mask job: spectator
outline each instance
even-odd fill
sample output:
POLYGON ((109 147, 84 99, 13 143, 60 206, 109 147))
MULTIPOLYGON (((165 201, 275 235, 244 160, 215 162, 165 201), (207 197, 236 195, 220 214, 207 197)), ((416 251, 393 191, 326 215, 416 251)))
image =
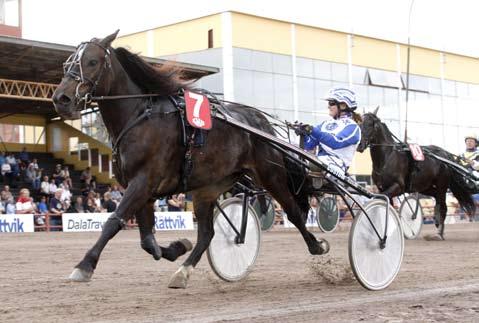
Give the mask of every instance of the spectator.
POLYGON ((26 181, 30 183, 31 183, 33 190, 37 191, 40 189, 41 183, 40 181, 41 177, 41 170, 38 169, 38 165, 34 162, 33 162, 28 165, 28 166, 26 170, 26 181))
POLYGON ((33 200, 30 196, 30 193, 28 189, 24 188, 20 190, 16 205, 16 214, 31 214, 36 212, 36 206, 33 200))
POLYGON ((35 157, 29 165, 32 164, 33 169, 38 170, 39 170, 38 162, 36 158, 35 157))
POLYGON ((154 208, 156 212, 164 212, 168 211, 168 208, 167 201, 165 197, 156 200, 154 204, 154 208))
MULTIPOLYGON (((68 184, 65 183, 60 185, 60 189, 61 187, 62 189, 61 201, 64 205, 65 203, 72 204, 70 203, 72 195, 69 188, 68 184)), ((66 207, 65 209, 67 209, 66 207)))
POLYGON ((84 202, 82 197, 81 196, 77 196, 73 205, 72 211, 74 211, 70 213, 85 213, 84 202))
POLYGON ((3 177, 4 181, 4 183, 9 183, 7 184, 12 185, 14 178, 14 174, 12 171, 11 165, 5 160, 1 167, 1 173, 3 177))
POLYGON ((37 207, 38 211, 40 214, 44 214, 48 213, 48 207, 47 203, 46 196, 42 196, 40 199, 40 202, 39 202, 37 207))
POLYGON ((49 197, 50 195, 50 187, 49 180, 48 176, 44 176, 43 178, 43 182, 42 180, 40 188, 40 193, 42 196, 49 197))
POLYGON ((307 222, 310 223, 316 223, 316 218, 317 214, 316 214, 318 206, 318 202, 317 198, 313 196, 313 197, 310 198, 310 203, 309 201, 310 208, 308 212, 307 222))
POLYGON ((80 180, 85 186, 89 186, 90 188, 95 189, 96 187, 96 180, 94 176, 92 175, 90 167, 87 167, 82 173, 80 177, 80 180))
POLYGON ((273 200, 273 202, 275 213, 275 220, 274 224, 283 224, 284 222, 284 213, 282 208, 280 204, 275 200, 273 200))
MULTIPOLYGON (((13 153, 9 153, 6 159, 9 165, 10 164, 12 175, 12 180, 13 181, 19 176, 20 171, 19 166, 19 164, 16 159, 13 153)), ((14 186, 13 182, 12 181, 12 187, 13 186, 14 186)))
MULTIPOLYGON (((51 215, 61 215, 59 216, 51 216, 50 219, 50 225, 55 226, 61 226, 62 224, 61 214, 65 211, 62 203, 61 202, 62 189, 57 189, 54 194, 54 196, 50 199, 49 208, 51 215)), ((52 228, 51 231, 60 231, 60 229, 58 228, 52 228)), ((54 181, 53 178, 52 181, 54 181)))
POLYGON ((102 211, 110 213, 115 211, 117 206, 115 202, 111 200, 111 193, 107 192, 105 193, 104 194, 104 200, 102 204, 102 211))
POLYGON ((13 196, 8 185, 5 185, 3 190, 0 194, 1 195, 1 199, 3 202, 7 202, 9 200, 14 200, 13 196))
POLYGON ((50 196, 54 196, 56 191, 58 190, 58 188, 56 184, 55 179, 52 178, 50 181, 49 188, 50 196))
POLYGON ((23 168, 27 167, 30 163, 29 154, 26 147, 23 147, 23 148, 19 155, 19 159, 21 162, 23 166, 23 168))
POLYGON ((99 212, 99 211, 96 206, 96 204, 93 198, 87 198, 86 202, 85 211, 87 213, 94 213, 99 212))
POLYGON ((69 168, 68 166, 64 166, 64 167, 60 174, 61 177, 64 178, 64 181, 62 182, 66 182, 71 189, 73 186, 72 180, 70 176, 69 168))
POLYGON ((6 202, 5 206, 5 210, 6 214, 14 214, 16 213, 15 204, 13 196, 11 196, 6 202))
POLYGON ((57 164, 55 169, 52 175, 52 180, 53 178, 57 187, 64 181, 64 178, 62 176, 62 168, 61 164, 57 164))
POLYGON ((119 204, 123 196, 123 195, 120 191, 118 187, 119 186, 115 184, 112 186, 111 195, 111 199, 118 204, 119 204))
POLYGON ((94 193, 94 199, 97 210, 100 210, 102 206, 101 197, 100 193, 94 193))
POLYGON ((182 193, 178 194, 176 194, 169 197, 167 203, 168 201, 168 211, 182 211, 184 210, 185 202, 185 195, 182 193))

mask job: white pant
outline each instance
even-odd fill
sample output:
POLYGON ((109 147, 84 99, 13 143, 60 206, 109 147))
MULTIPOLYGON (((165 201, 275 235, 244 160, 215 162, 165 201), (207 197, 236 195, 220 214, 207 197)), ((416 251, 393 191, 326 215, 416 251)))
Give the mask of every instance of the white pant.
POLYGON ((327 165, 332 164, 340 168, 344 171, 346 171, 346 167, 347 168, 343 161, 339 158, 335 156, 327 155, 320 155, 322 156, 317 156, 318 159, 327 165))

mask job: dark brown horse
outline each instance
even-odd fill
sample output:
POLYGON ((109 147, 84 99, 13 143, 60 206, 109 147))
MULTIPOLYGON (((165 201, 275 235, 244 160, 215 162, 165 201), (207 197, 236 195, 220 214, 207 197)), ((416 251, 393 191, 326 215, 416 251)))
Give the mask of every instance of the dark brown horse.
POLYGON ((428 146, 422 147, 425 157, 424 161, 414 161, 406 145, 396 140, 385 124, 377 117, 377 109, 372 113, 364 114, 361 126, 362 136, 358 151, 362 152, 369 146, 373 165, 372 178, 379 190, 390 198, 406 193, 418 192, 422 194, 434 197, 436 201, 435 212, 435 224, 438 229, 437 235, 425 238, 436 240, 444 240, 444 222, 447 214, 446 193, 449 187, 462 207, 468 212, 474 213, 475 206, 471 196, 471 192, 463 176, 455 171, 451 167, 428 154, 430 152, 441 157, 454 161, 454 156, 441 148, 434 146, 428 146))
MULTIPOLYGON (((141 246, 156 259, 164 258, 174 260, 189 249, 189 243, 185 241, 173 242, 168 248, 158 247, 152 231, 154 222, 153 203, 155 198, 183 191, 191 191, 193 198, 194 210, 198 223, 197 243, 185 262, 171 278, 169 286, 185 288, 190 274, 213 237, 213 213, 215 202, 220 194, 230 189, 237 180, 245 174, 253 178, 256 183, 269 191, 285 210, 289 219, 300 231, 312 255, 326 253, 330 247, 324 239, 319 241, 306 229, 303 215, 309 208, 306 194, 292 194, 291 177, 286 171, 295 167, 280 152, 261 140, 218 119, 213 119, 213 128, 208 132, 205 146, 191 149, 193 167, 188 176, 184 170, 186 149, 183 144, 180 108, 173 102, 179 98, 178 91, 189 86, 179 79, 180 72, 170 69, 156 69, 139 57, 122 48, 112 49, 111 42, 117 37, 115 33, 101 40, 94 39, 80 45, 74 55, 66 63, 65 75, 54 94, 53 99, 57 113, 65 119, 75 118, 92 96, 107 96, 111 99, 98 99, 99 110, 116 149, 114 175, 127 188, 124 197, 116 212, 105 224, 99 239, 72 272, 71 279, 77 281, 86 281, 90 279, 105 245, 122 227, 125 222, 135 216, 140 227, 141 246), (161 96, 149 97, 123 97, 124 95, 156 94, 161 96), (151 113, 148 117, 138 119, 148 108, 151 113), (113 100, 111 96, 123 96, 113 100)), ((230 116, 244 123, 272 134, 272 127, 265 117, 257 111, 235 104, 228 104, 225 108, 230 116)))

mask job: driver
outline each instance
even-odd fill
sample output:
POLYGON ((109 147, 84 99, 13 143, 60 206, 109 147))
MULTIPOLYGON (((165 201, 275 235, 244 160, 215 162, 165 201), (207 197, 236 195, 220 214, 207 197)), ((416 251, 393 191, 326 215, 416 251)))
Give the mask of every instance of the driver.
POLYGON ((476 136, 472 134, 468 134, 470 135, 465 136, 465 140, 466 150, 460 157, 464 159, 467 164, 466 165, 476 171, 478 171, 479 169, 479 151, 477 148, 478 144, 478 140, 476 136))
POLYGON ((358 124, 362 121, 360 115, 354 112, 357 108, 356 97, 355 93, 350 89, 343 87, 334 87, 329 92, 325 99, 328 103, 328 107, 330 119, 314 127, 310 126, 306 127, 306 131, 309 135, 305 136, 304 147, 307 150, 314 150, 318 145, 318 159, 329 165, 333 163, 345 171, 350 167, 357 147, 361 138, 361 132, 358 124))

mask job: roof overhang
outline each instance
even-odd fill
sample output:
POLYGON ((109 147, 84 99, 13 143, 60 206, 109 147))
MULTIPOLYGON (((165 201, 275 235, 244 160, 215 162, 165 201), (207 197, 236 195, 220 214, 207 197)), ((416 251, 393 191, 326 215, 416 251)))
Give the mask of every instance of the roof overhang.
MULTIPOLYGON (((11 37, 0 36, 0 79, 56 84, 60 82, 63 76, 62 63, 75 51, 75 47, 66 45, 35 41, 11 37)), ((0 113, 15 113, 42 114, 50 117, 56 115, 51 101, 44 101, 32 99, 24 99, 0 97, 0 113)), ((183 70, 186 78, 191 80, 219 72, 218 68, 194 64, 175 62, 174 64, 183 70)), ((155 65, 163 65, 169 61, 161 59, 142 57, 147 61, 155 65)))

